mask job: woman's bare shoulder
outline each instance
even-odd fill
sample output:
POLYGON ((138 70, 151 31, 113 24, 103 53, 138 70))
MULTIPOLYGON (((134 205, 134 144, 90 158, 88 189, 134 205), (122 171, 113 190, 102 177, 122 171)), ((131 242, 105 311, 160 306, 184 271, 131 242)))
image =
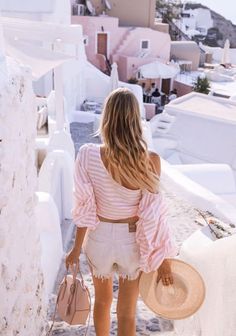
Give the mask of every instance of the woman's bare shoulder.
POLYGON ((149 150, 149 155, 150 159, 152 162, 155 173, 159 175, 160 177, 161 169, 161 161, 160 157, 157 153, 150 151, 149 150))

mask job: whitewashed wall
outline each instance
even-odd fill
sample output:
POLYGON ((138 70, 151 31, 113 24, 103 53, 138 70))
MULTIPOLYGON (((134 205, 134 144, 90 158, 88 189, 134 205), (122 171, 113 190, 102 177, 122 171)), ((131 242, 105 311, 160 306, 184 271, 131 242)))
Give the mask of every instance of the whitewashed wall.
MULTIPOLYGON (((222 58, 223 54, 223 48, 217 47, 210 47, 202 44, 201 47, 205 52, 212 54, 213 59, 212 63, 221 63, 222 58)), ((236 48, 230 48, 229 52, 230 64, 231 62, 234 66, 236 63, 236 48)))
POLYGON ((44 336, 45 314, 43 280, 40 264, 40 244, 35 217, 35 202, 36 174, 34 162, 35 123, 34 104, 31 77, 27 69, 19 67, 16 62, 8 58, 7 63, 8 76, 6 85, 1 88, 0 97, 0 212, 0 315, 0 335, 9 336, 17 335, 26 336, 44 336))

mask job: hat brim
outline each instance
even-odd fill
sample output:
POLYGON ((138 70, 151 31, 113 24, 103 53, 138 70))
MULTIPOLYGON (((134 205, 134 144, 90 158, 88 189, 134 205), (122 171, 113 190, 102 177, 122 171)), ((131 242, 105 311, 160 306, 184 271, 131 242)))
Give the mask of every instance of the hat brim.
POLYGON ((163 285, 161 279, 157 284, 158 271, 147 273, 142 273, 139 283, 139 292, 145 304, 157 315, 164 318, 174 320, 183 319, 192 315, 199 309, 203 302, 205 297, 205 286, 202 278, 198 272, 190 265, 178 259, 169 259, 174 282, 173 285, 165 286, 163 285))

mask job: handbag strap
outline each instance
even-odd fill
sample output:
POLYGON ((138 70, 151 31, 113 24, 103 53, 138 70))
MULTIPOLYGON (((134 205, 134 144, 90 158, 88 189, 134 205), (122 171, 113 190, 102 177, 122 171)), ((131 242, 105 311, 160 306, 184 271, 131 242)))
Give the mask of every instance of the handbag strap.
MULTIPOLYGON (((73 278, 73 283, 75 283, 77 275, 78 273, 82 274, 81 273, 79 269, 79 262, 78 262, 75 264, 71 265, 71 269, 73 278)), ((67 266, 67 273, 68 275, 68 270, 69 270, 67 266)))
POLYGON ((91 318, 91 296, 89 291, 87 287, 85 287, 88 294, 89 302, 89 312, 88 321, 86 329, 85 334, 84 336, 87 336, 87 334, 89 330, 91 318))
MULTIPOLYGON (((83 276, 80 270, 79 266, 79 262, 76 263, 76 264, 72 266, 73 283, 74 281, 75 283, 78 272, 81 278, 81 282, 88 295, 89 301, 89 314, 88 321, 86 329, 85 334, 84 336, 87 336, 88 331, 90 326, 91 314, 91 295, 86 285, 85 287, 83 276)), ((50 336, 52 335, 52 331, 55 321, 58 304, 59 300, 62 291, 62 287, 61 285, 58 293, 54 311, 52 319, 52 324, 46 335, 46 336, 50 336)), ((64 281, 66 282, 66 277, 68 274, 69 270, 68 266, 66 269, 66 273, 64 277, 64 281)))
POLYGON ((61 285, 58 293, 56 302, 54 311, 52 319, 52 324, 46 335, 47 336, 51 336, 53 327, 55 322, 57 308, 58 306, 59 298, 61 294, 62 290, 62 286, 61 285))

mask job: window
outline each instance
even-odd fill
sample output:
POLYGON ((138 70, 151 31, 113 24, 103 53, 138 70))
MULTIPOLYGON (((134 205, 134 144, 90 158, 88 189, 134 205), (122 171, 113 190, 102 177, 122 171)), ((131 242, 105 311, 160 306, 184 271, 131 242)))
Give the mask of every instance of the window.
POLYGON ((142 50, 146 50, 149 49, 150 45, 150 41, 148 40, 141 40, 141 48, 142 50))
POLYGON ((190 14, 188 13, 181 13, 181 17, 186 18, 190 18, 190 14))
POLYGON ((77 5, 78 7, 78 15, 83 16, 85 15, 85 6, 83 4, 79 4, 77 5))

